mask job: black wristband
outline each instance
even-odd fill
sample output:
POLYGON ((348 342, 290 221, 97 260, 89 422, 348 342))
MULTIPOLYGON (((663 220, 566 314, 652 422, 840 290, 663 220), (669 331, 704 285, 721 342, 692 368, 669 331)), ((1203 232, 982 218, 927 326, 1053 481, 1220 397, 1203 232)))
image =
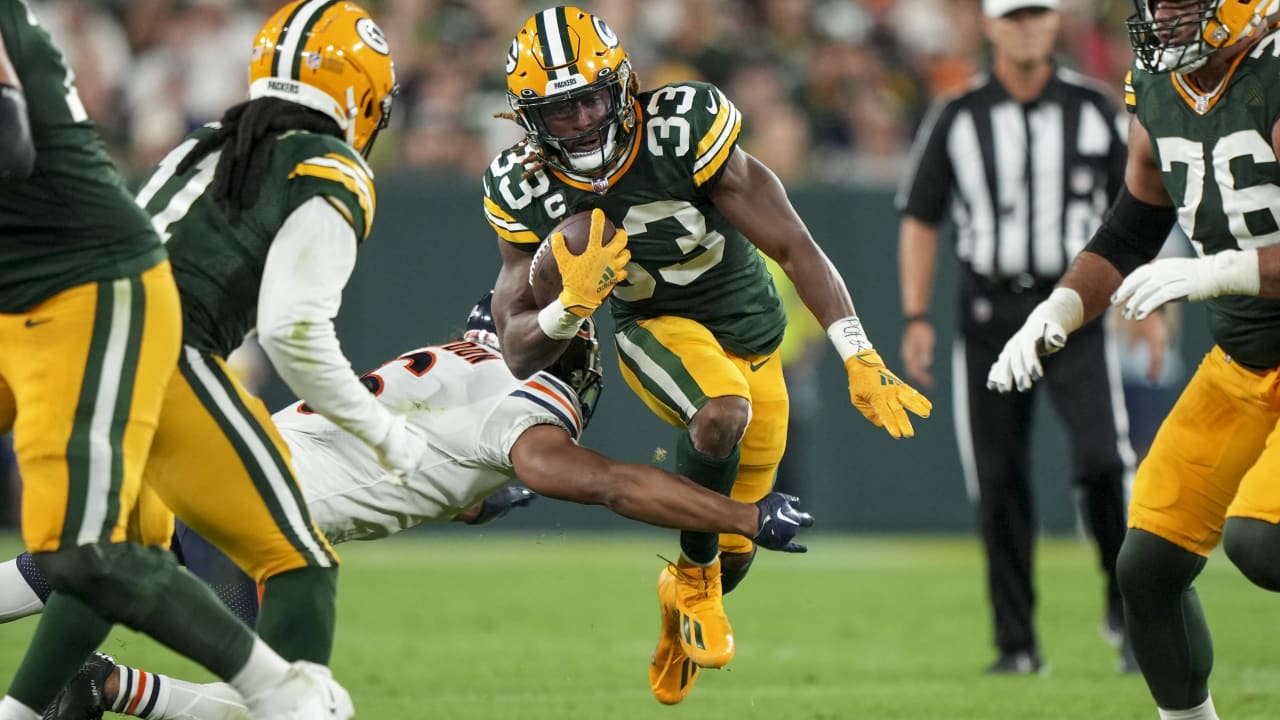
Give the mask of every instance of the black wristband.
POLYGON ((906 326, 918 322, 931 323, 930 316, 926 313, 920 313, 904 316, 903 321, 906 326))

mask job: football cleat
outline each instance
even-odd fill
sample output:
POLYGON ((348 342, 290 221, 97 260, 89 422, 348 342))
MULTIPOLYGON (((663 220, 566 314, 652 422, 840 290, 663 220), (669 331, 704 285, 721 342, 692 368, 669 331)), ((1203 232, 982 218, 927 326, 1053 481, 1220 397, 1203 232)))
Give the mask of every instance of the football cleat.
POLYGON ((108 704, 104 694, 105 683, 115 671, 116 664, 111 656, 95 651, 49 705, 42 716, 43 720, 97 720, 102 718, 108 704))
POLYGON ((985 670, 986 674, 999 675, 1049 675, 1049 667, 1042 659, 1037 650, 1022 651, 1014 651, 1002 652, 998 658, 985 670))
POLYGON ((659 640, 650 663, 649 676, 651 690, 656 699, 663 704, 672 705, 680 702, 687 696, 696 681, 701 668, 692 661, 681 646, 679 635, 679 615, 676 605, 676 576, 665 568, 659 574, 657 586, 660 607, 661 627, 659 640))
POLYGON ((245 700, 251 717, 255 720, 350 720, 354 715, 353 704, 347 691, 335 681, 327 667, 304 661, 295 661, 277 686, 245 700))
POLYGON ((733 634, 723 606, 720 560, 718 556, 710 566, 702 567, 689 563, 683 558, 676 564, 669 564, 667 570, 675 579, 675 604, 678 615, 678 639, 685 653, 700 667, 715 669, 722 668, 732 660, 735 650, 733 634))

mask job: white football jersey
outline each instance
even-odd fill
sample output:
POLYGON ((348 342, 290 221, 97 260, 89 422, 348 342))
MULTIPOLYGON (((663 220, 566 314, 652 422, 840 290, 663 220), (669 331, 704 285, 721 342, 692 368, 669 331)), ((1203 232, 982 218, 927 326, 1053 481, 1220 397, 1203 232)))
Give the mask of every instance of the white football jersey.
POLYGON ((515 478, 509 450, 527 428, 541 424, 559 425, 577 440, 582 424, 576 397, 564 382, 543 371, 524 381, 515 379, 498 353, 474 342, 461 340, 411 351, 362 377, 362 382, 391 410, 407 417, 410 433, 419 442, 421 455, 415 472, 402 482, 382 468, 371 447, 298 402, 272 415, 291 450, 294 467, 312 517, 332 543, 380 538, 427 521, 448 520, 515 478))

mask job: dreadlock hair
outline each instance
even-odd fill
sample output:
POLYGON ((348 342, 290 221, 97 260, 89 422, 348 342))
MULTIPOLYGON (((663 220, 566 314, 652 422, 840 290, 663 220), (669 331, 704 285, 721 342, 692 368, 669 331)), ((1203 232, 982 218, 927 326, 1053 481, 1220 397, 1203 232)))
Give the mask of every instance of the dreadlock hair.
POLYGON ((274 143, 269 141, 288 130, 300 130, 344 138, 339 126, 333 119, 322 113, 280 98, 265 97, 250 100, 231 107, 224 114, 216 131, 196 144, 176 167, 176 174, 183 174, 210 153, 222 148, 211 186, 214 198, 225 206, 232 221, 239 219, 240 212, 252 206, 258 194, 274 143))

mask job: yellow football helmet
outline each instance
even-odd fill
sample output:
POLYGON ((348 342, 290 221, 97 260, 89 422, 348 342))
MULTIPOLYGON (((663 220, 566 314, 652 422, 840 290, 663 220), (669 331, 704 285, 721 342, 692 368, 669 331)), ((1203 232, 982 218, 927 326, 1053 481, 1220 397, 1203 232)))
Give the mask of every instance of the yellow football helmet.
POLYGON ((570 173, 591 176, 605 173, 624 151, 637 122, 632 93, 632 70, 627 56, 619 40, 603 20, 575 7, 563 6, 546 9, 529 18, 511 44, 506 61, 508 100, 530 143, 547 164, 570 173), (607 104, 601 124, 573 135, 561 136, 551 131, 550 120, 574 111, 582 103, 607 104))
POLYGON ((266 21, 255 40, 249 66, 249 98, 274 97, 294 102, 323 113, 335 120, 351 146, 367 155, 375 136, 388 122, 394 98, 398 91, 390 49, 383 33, 365 10, 355 3, 330 0, 298 0, 283 7, 266 21))
POLYGON ((1249 36, 1280 9, 1280 0, 1200 0, 1192 10, 1158 15, 1159 0, 1135 0, 1136 13, 1129 18, 1126 24, 1137 61, 1143 69, 1153 73, 1174 72, 1191 72, 1201 67, 1212 54, 1249 36))

